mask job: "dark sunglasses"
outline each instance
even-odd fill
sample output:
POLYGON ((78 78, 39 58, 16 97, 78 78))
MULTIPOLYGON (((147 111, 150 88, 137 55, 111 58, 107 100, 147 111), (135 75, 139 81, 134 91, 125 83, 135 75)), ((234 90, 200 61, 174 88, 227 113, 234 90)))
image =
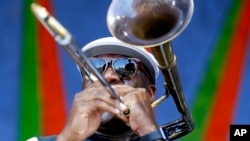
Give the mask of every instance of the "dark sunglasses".
POLYGON ((133 76, 136 72, 138 68, 138 64, 140 61, 139 59, 133 58, 90 58, 91 63, 93 64, 98 71, 102 74, 106 71, 108 67, 112 67, 113 71, 119 76, 117 77, 124 78, 129 78, 133 76))

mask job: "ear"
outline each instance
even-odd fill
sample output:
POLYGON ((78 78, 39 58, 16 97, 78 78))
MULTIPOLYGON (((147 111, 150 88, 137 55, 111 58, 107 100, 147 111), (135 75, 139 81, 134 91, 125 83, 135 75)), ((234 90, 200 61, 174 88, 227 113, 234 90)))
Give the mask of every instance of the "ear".
POLYGON ((150 85, 152 84, 148 85, 148 91, 150 96, 151 102, 153 102, 155 97, 156 91, 156 86, 154 85, 150 85))

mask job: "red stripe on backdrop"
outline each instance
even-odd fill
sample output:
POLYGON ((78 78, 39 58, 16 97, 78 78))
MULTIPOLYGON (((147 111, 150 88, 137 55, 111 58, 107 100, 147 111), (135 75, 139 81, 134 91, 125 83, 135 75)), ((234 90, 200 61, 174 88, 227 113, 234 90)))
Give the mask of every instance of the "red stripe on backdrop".
POLYGON ((250 8, 250 1, 245 0, 242 9, 236 29, 232 39, 228 56, 226 64, 222 78, 218 88, 216 92, 216 98, 214 106, 213 104, 212 115, 209 121, 208 126, 205 133, 204 140, 209 141, 224 141, 228 139, 229 131, 229 126, 232 122, 234 113, 236 106, 240 85, 241 84, 243 71, 246 59, 247 47, 247 41, 249 32, 250 20, 249 10, 250 8))
MULTIPOLYGON (((66 106, 65 101, 65 91, 64 91, 62 75, 60 64, 59 57, 56 44, 53 38, 43 26, 39 23, 38 30, 38 49, 40 65, 39 72, 40 70, 40 78, 41 98, 43 104, 41 105, 42 111, 42 129, 43 135, 48 135, 55 134, 59 133, 62 129, 65 122, 66 115, 65 106, 66 106)), ((38 3, 44 7, 49 11, 53 11, 51 9, 50 0, 38 0, 38 3)))

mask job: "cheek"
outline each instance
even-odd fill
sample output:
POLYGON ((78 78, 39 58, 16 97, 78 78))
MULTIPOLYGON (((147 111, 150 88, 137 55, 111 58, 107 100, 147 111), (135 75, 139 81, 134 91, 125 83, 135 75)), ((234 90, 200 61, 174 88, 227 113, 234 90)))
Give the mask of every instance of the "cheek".
POLYGON ((125 84, 135 88, 140 88, 144 86, 144 82, 143 79, 137 78, 133 78, 130 80, 125 80, 124 83, 125 84))
POLYGON ((145 82, 147 82, 143 79, 140 78, 136 80, 137 85, 136 83, 137 87, 141 87, 144 88, 145 86, 145 82))
POLYGON ((135 82, 131 80, 125 80, 124 79, 123 84, 131 86, 134 86, 135 84, 135 82))

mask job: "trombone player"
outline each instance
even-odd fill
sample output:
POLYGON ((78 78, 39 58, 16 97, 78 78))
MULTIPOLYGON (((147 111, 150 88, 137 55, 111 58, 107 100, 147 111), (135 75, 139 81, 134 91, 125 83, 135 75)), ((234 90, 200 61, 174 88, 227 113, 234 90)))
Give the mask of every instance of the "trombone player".
POLYGON ((53 135, 46 137, 34 137, 29 140, 50 141, 162 141, 175 139, 184 135, 192 131, 194 127, 194 123, 187 107, 180 83, 176 66, 176 57, 173 53, 170 41, 180 33, 187 25, 191 17, 193 9, 193 0, 155 0, 151 1, 135 0, 113 0, 109 9, 107 19, 108 26, 111 33, 114 37, 108 37, 99 39, 91 42, 82 48, 82 52, 88 57, 90 62, 109 84, 115 92, 117 97, 112 96, 108 90, 98 81, 91 81, 86 77, 84 69, 79 69, 81 73, 83 81, 83 90, 75 95, 72 107, 66 124, 63 130, 57 135, 53 135), (161 126, 157 125, 153 107, 158 104, 158 100, 154 100, 156 89, 156 82, 159 72, 159 67, 163 74, 165 82, 166 93, 159 99, 161 101, 167 98, 170 94, 172 95, 178 110, 181 115, 181 118, 161 126), (142 9, 137 6, 133 8, 135 2, 145 2, 142 9), (153 55, 146 50, 144 46, 151 47, 153 55), (134 66, 126 68, 127 63, 134 66), (141 13, 149 12, 148 14, 141 14, 141 13), (143 12, 140 10, 147 10, 143 12), (139 9, 140 12, 136 13, 139 9))
POLYGON ((107 81, 118 94, 126 105, 130 108, 130 115, 125 115, 121 114, 124 109, 123 105, 119 104, 117 100, 110 96, 110 94, 99 82, 90 83, 82 74, 83 82, 83 90, 75 95, 72 107, 69 115, 68 120, 60 134, 46 137, 34 137, 33 139, 41 141, 123 141, 141 141, 165 140, 167 139, 156 121, 153 109, 150 105, 154 100, 156 89, 156 82, 159 72, 156 59, 151 54, 143 48, 135 48, 119 41, 113 37, 107 37, 96 40, 86 45, 82 49, 96 68, 104 77, 107 81), (126 64, 130 62, 134 64, 134 67, 128 67, 132 70, 126 70, 126 64))

